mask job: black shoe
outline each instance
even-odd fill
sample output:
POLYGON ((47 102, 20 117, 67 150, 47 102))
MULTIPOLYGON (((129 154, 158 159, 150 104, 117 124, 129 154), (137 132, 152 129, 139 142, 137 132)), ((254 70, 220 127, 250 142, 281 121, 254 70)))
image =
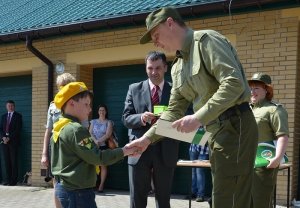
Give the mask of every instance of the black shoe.
POLYGON ((154 190, 150 190, 148 193, 148 195, 152 195, 156 193, 155 192, 154 190))
POLYGON ((198 196, 195 200, 197 202, 204 202, 204 197, 202 197, 198 196))
POLYGON ((5 182, 1 185, 8 186, 10 184, 6 182, 5 182))
POLYGON ((194 194, 189 195, 185 196, 185 199, 195 199, 196 197, 196 195, 194 194))

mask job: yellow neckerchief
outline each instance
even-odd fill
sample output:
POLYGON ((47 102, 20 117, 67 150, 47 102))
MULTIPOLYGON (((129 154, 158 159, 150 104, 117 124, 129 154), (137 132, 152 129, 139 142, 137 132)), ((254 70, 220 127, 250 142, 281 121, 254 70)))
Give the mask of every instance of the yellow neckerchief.
POLYGON ((61 131, 67 124, 71 122, 71 119, 65 118, 59 118, 59 120, 58 121, 54 123, 53 128, 54 126, 53 131, 53 139, 55 143, 56 143, 59 137, 61 131))

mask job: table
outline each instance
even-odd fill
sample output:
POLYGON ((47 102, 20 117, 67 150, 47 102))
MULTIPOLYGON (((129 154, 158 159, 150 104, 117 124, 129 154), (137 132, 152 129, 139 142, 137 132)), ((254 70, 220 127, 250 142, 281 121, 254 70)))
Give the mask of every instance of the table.
MULTIPOLYGON (((286 169, 288 170, 287 181, 287 208, 289 208, 290 200, 290 169, 292 166, 292 164, 286 163, 287 164, 282 164, 279 166, 279 170, 277 171, 282 171, 286 169)), ((276 208, 276 185, 275 183, 274 192, 274 199, 273 197, 274 204, 273 202, 274 208, 276 208)))
MULTIPOLYGON (((187 160, 180 160, 177 162, 177 166, 180 167, 200 168, 211 168, 211 164, 210 164, 209 160, 193 160, 195 161, 187 160)), ((279 167, 279 171, 283 171, 283 170, 287 169, 288 173, 287 178, 287 208, 289 208, 290 201, 289 203, 290 197, 290 169, 292 166, 292 164, 287 163, 285 164, 281 164, 279 167)), ((274 195, 273 202, 274 208, 276 208, 276 183, 275 186, 274 191, 274 195)), ((191 196, 189 199, 189 208, 191 208, 191 196)), ((191 188, 190 190, 190 195, 191 193, 191 188)))
MULTIPOLYGON (((210 164, 209 160, 192 160, 194 161, 188 160, 180 160, 177 162, 177 166, 180 167, 198 168, 211 168, 211 164, 210 164)), ((189 208, 191 208, 191 184, 190 186, 190 191, 189 204, 189 208)))

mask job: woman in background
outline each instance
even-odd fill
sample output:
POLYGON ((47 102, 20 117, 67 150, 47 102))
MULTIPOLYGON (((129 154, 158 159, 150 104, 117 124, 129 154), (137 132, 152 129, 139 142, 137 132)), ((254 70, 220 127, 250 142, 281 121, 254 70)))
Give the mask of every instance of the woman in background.
MULTIPOLYGON (((89 128, 90 134, 91 134, 94 141, 99 148, 99 149, 103 150, 108 149, 107 144, 106 146, 106 141, 112 134, 113 129, 113 125, 111 121, 109 120, 108 119, 108 110, 106 105, 102 104, 98 106, 98 115, 99 115, 98 119, 95 119, 91 120, 91 123, 89 128)), ((104 185, 107 175, 107 167, 105 166, 100 166, 100 184, 98 188, 98 193, 103 193, 104 185)))
POLYGON ((288 113, 282 105, 272 101, 273 95, 273 88, 271 84, 271 79, 269 75, 262 73, 255 73, 249 81, 248 80, 251 90, 251 105, 258 127, 258 131, 259 137, 258 142, 271 142, 276 143, 276 150, 275 157, 269 160, 269 164, 265 167, 256 167, 253 175, 252 192, 252 200, 251 207, 256 208, 272 208, 272 197, 277 178, 278 168, 287 148, 289 131, 288 128, 288 113))

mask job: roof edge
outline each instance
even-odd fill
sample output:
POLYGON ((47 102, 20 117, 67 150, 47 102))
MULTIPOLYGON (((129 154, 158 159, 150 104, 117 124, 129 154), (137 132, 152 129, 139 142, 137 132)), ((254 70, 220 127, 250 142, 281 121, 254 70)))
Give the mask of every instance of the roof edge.
MULTIPOLYGON (((146 17, 152 10, 132 14, 134 15, 120 15, 116 17, 112 18, 100 18, 92 20, 83 21, 71 23, 67 23, 58 25, 41 28, 35 28, 24 30, 25 31, 7 33, 0 35, 0 43, 7 43, 21 41, 25 41, 28 35, 35 39, 42 39, 58 35, 66 35, 78 32, 86 32, 99 30, 103 29, 107 29, 118 28, 123 26, 127 26, 131 25, 136 26, 144 24, 146 17)), ((200 4, 198 3, 186 5, 175 6, 184 19, 208 15, 214 12, 226 14, 232 14, 236 11, 247 8, 247 9, 251 8, 256 11, 264 9, 264 7, 274 8, 275 10, 279 6, 288 6, 299 5, 299 0, 233 0, 220 0, 222 1, 205 4, 200 4)))

